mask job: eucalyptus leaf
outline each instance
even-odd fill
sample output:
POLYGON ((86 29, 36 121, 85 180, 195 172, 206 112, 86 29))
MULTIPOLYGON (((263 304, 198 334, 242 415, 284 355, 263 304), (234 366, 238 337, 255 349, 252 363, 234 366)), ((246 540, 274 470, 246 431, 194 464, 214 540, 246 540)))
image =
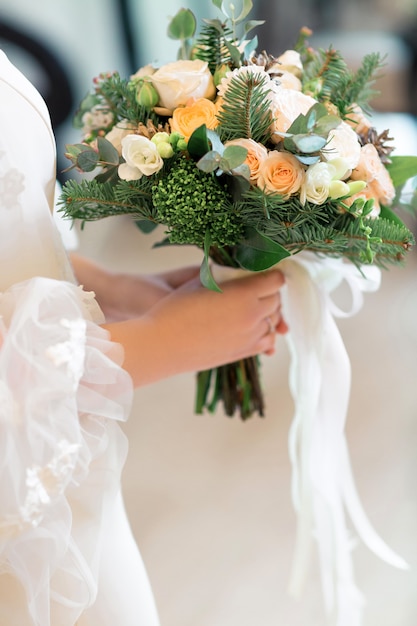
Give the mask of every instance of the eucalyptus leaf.
POLYGON ((265 20, 250 20, 246 22, 244 26, 244 32, 245 34, 249 33, 252 29, 265 23, 265 20))
POLYGON ((183 40, 188 39, 194 36, 196 29, 196 18, 190 9, 181 8, 170 22, 167 31, 168 37, 175 40, 183 40))
POLYGON ((300 163, 304 164, 305 165, 312 165, 316 163, 320 160, 320 156, 318 155, 313 155, 309 156, 297 154, 294 154, 294 155, 300 163))
POLYGON ((245 60, 249 60, 252 56, 255 51, 256 51, 258 44, 258 39, 256 35, 253 39, 247 42, 243 50, 245 60))
POLYGON ((208 25, 212 27, 219 32, 220 35, 224 35, 224 26, 220 20, 216 19, 203 19, 204 22, 208 25))
POLYGON ((247 156, 248 150, 241 146, 235 145, 231 145, 226 147, 223 154, 223 158, 227 163, 230 170, 232 170, 243 164, 247 156))
POLYGON ((213 172, 220 167, 222 167, 222 157, 217 152, 212 150, 212 151, 207 152, 204 156, 200 158, 196 165, 201 170, 207 173, 213 172))
POLYGON ((99 160, 114 166, 119 166, 119 155, 117 150, 111 142, 102 137, 98 136, 97 139, 97 143, 99 154, 99 160))
POLYGON ((222 156, 225 148, 218 135, 215 131, 209 129, 208 128, 206 133, 208 138, 212 145, 212 149, 219 153, 222 156))
MULTIPOLYGON (((245 19, 248 14, 249 14, 253 7, 253 4, 252 0, 243 0, 243 4, 241 12, 237 18, 234 18, 235 23, 238 23, 245 19)), ((229 6, 234 13, 235 4, 231 2, 230 1, 229 6)), ((229 16, 232 17, 232 15, 229 16)))
POLYGON ((330 115, 323 116, 319 119, 315 125, 315 132, 320 135, 327 136, 329 132, 339 126, 342 120, 337 116, 328 114, 330 115))
POLYGON ((326 145, 327 139, 315 134, 306 134, 304 135, 296 135, 291 139, 300 152, 309 154, 310 153, 318 152, 320 150, 326 145))
POLYGON ((97 152, 91 149, 89 149, 81 152, 80 153, 77 158, 77 165, 82 171, 86 172, 90 172, 94 170, 97 166, 99 158, 99 156, 97 152))
POLYGON ((240 66, 241 62, 242 53, 241 52, 237 46, 226 40, 225 39, 224 43, 227 48, 230 55, 232 59, 232 61, 236 66, 240 66))

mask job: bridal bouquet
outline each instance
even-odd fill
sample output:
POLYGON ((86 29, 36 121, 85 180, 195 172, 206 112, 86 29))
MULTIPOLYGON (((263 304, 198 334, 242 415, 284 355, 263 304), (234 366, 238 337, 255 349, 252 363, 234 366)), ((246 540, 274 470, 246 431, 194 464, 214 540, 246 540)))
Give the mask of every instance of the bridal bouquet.
MULTIPOLYGON (((415 205, 416 194, 408 181, 417 175, 417 157, 394 156, 389 130, 378 131, 372 126, 369 102, 375 95, 373 84, 384 62, 378 53, 366 55, 358 71, 351 71, 337 49, 315 50, 308 45, 309 29, 302 29, 294 49, 275 57, 265 52, 257 53, 257 38, 248 39, 250 31, 263 22, 245 20, 253 3, 243 0, 241 14, 235 15, 235 6, 222 0, 211 0, 222 13, 222 19, 205 20, 199 32, 193 12, 182 8, 169 23, 168 36, 181 42, 178 59, 159 68, 147 66, 125 79, 117 73, 101 74, 80 107, 75 120, 82 131, 82 142, 66 147, 72 168, 89 175, 65 183, 61 201, 65 215, 83 222, 128 213, 145 233, 162 224, 167 235, 160 245, 196 245, 202 250, 201 281, 207 288, 221 290, 218 265, 258 272, 279 264, 286 276, 282 309, 291 329, 287 336, 291 354, 290 383, 296 410, 288 441, 293 470, 292 497, 298 516, 297 544, 290 589, 298 593, 305 575, 311 537, 318 542, 325 603, 329 613, 336 611, 339 626, 360 626, 362 601, 354 584, 350 554, 352 541, 344 520, 346 510, 362 541, 381 558, 401 569, 407 565, 375 534, 362 509, 354 486, 344 432, 350 388, 350 363, 333 317, 354 314, 362 302, 362 292, 378 289, 381 268, 402 263, 414 240, 412 234, 394 210, 415 205), (329 294, 344 279, 352 290, 352 310, 348 313, 338 309, 329 294), (407 182, 411 201, 405 204, 403 189, 407 182)), ((265 412, 257 357, 198 374, 196 412, 214 411, 220 400, 229 416, 238 412, 244 418, 265 412)))
MULTIPOLYGON (((356 265, 373 264, 381 267, 402 262, 413 241, 413 236, 392 209, 399 205, 401 187, 417 170, 417 157, 390 156, 392 149, 388 130, 379 133, 370 122, 368 101, 374 94, 372 84, 383 63, 379 54, 366 55, 359 70, 352 73, 337 49, 315 50, 308 46, 309 29, 302 29, 294 49, 275 57, 266 52, 256 53, 257 38, 248 39, 248 33, 263 22, 245 20, 253 4, 246 0, 239 16, 221 0, 212 1, 223 14, 221 19, 205 20, 199 34, 193 12, 182 8, 169 24, 168 36, 180 41, 179 59, 158 68, 148 65, 126 79, 115 73, 102 74, 94 80, 94 88, 82 102, 75 121, 82 130, 82 142, 67 146, 67 156, 78 171, 96 173, 80 182, 71 179, 64 187, 62 201, 67 216, 84 222, 119 214, 130 214, 145 233, 160 224, 166 226, 165 244, 193 244, 204 251, 201 273, 201 283, 212 289, 221 289, 212 273, 212 262, 259 272, 305 250, 324 257, 342 258, 356 265)), ((255 412, 263 416, 264 404, 257 357, 198 374, 196 412, 213 411, 222 400, 226 414, 248 417, 255 412)))

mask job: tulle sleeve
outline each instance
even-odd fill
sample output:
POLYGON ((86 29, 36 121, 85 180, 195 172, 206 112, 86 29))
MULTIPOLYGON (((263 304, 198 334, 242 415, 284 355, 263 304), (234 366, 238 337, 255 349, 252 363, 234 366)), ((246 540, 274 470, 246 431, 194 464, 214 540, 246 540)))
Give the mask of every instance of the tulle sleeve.
POLYGON ((100 313, 92 295, 70 283, 47 278, 34 278, 15 285, 0 296, 1 332, 0 373, 0 586, 7 577, 19 581, 26 595, 31 624, 46 626, 50 623, 66 626, 73 625, 83 610, 93 602, 96 594, 102 523, 106 509, 116 497, 126 452, 126 440, 117 422, 126 420, 131 402, 132 386, 129 375, 120 367, 123 356, 121 347, 109 341, 108 333, 97 324, 100 313))

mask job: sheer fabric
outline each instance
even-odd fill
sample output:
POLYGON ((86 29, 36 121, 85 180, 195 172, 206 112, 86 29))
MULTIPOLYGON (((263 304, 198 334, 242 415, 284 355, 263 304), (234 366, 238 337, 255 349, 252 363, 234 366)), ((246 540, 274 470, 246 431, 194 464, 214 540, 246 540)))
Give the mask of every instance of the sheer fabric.
POLYGON ((127 419, 131 404, 132 386, 130 378, 121 366, 123 356, 121 347, 111 342, 106 331, 101 328, 102 314, 92 295, 77 286, 52 215, 55 187, 55 145, 45 104, 37 92, 0 51, 0 99, 2 110, 0 137, 0 543, 0 624, 6 626, 156 626, 158 622, 152 595, 143 565, 127 520, 120 491, 120 477, 127 451, 127 441, 118 423, 127 419))

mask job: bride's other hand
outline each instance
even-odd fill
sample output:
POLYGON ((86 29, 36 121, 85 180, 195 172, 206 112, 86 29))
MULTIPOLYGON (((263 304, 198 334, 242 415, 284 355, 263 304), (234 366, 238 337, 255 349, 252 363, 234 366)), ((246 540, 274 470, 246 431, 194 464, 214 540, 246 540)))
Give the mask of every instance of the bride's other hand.
POLYGON ((189 266, 164 272, 146 275, 131 274, 111 271, 80 255, 72 254, 71 261, 78 283, 82 285, 86 291, 94 291, 97 300, 105 316, 107 322, 118 321, 135 318, 144 314, 161 299, 172 293, 175 289, 199 275, 199 266, 189 266))

